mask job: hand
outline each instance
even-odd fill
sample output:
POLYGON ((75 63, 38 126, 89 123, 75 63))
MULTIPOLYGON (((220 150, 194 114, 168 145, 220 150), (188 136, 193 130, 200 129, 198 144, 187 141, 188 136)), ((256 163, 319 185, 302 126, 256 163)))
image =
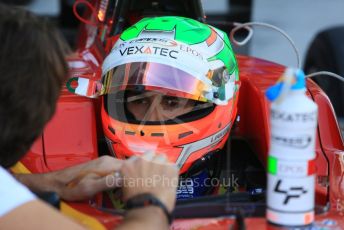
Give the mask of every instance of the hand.
POLYGON ((167 158, 163 155, 156 155, 152 153, 148 153, 141 157, 135 156, 123 162, 121 171, 123 178, 123 190, 124 200, 127 200, 139 194, 145 193, 149 193, 157 197, 160 201, 164 203, 170 212, 174 209, 176 197, 176 191, 178 184, 178 178, 179 170, 176 165, 167 162, 167 158))
POLYGON ((72 201, 77 201, 84 200, 93 196, 99 192, 113 188, 120 183, 121 178, 113 177, 111 183, 107 183, 107 176, 109 175, 113 176, 115 172, 120 170, 123 161, 109 156, 103 156, 96 159, 76 166, 53 172, 42 174, 15 174, 14 176, 20 181, 32 190, 37 192, 52 191, 57 193, 63 200, 72 201))
MULTIPOLYGON (((66 169, 61 171, 53 172, 51 176, 55 178, 58 182, 57 187, 57 192, 63 200, 74 201, 83 200, 89 198, 102 191, 111 189, 115 187, 120 183, 108 183, 107 176, 111 175, 111 176, 115 175, 114 172, 119 171, 122 165, 122 161, 112 157, 108 156, 103 156, 97 159, 83 164, 66 169)), ((121 180, 121 178, 115 178, 115 180, 121 180)))

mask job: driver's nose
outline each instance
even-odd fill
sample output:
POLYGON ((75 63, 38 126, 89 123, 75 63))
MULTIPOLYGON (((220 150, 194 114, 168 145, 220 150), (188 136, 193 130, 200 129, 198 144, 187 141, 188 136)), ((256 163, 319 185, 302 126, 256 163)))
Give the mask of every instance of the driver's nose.
POLYGON ((147 111, 146 110, 146 114, 144 114, 145 120, 150 121, 160 121, 164 120, 163 114, 161 112, 161 103, 162 99, 161 95, 152 95, 150 98, 150 105, 147 111))
POLYGON ((147 121, 158 121, 163 120, 163 118, 159 111, 159 110, 158 106, 155 106, 155 108, 151 108, 147 113, 145 117, 146 117, 147 121))

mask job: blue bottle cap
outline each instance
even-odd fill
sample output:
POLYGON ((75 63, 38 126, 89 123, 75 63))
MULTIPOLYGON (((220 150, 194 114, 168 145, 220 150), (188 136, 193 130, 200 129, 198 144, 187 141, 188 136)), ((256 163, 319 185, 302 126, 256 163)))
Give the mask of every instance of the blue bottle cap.
POLYGON ((268 100, 273 101, 280 95, 280 92, 283 85, 283 82, 280 82, 276 84, 268 88, 268 89, 265 94, 268 99, 268 100))

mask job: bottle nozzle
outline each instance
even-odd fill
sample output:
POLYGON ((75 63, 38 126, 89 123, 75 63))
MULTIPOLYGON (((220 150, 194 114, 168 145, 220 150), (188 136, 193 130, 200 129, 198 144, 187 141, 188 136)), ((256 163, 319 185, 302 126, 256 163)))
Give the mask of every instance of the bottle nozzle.
POLYGON ((267 98, 271 101, 275 101, 279 98, 284 98, 290 90, 294 90, 301 89, 305 88, 305 75, 303 71, 299 69, 287 68, 284 73, 275 85, 271 86, 266 92, 266 94, 267 98))
POLYGON ((292 86, 293 91, 295 89, 301 89, 305 88, 305 76, 304 72, 300 69, 297 69, 294 74, 295 78, 295 82, 296 81, 292 86))

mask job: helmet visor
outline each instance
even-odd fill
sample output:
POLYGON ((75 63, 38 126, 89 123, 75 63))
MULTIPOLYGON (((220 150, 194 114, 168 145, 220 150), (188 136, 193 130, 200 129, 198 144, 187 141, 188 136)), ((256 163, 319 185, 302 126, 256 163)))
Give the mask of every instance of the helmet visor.
POLYGON ((196 77, 184 71, 164 64, 149 62, 133 62, 131 63, 123 64, 115 67, 106 73, 102 78, 103 90, 102 94, 111 94, 125 90, 144 90, 148 91, 150 90, 159 91, 165 94, 172 96, 206 102, 207 100, 206 94, 210 91, 209 85, 200 80, 196 77))

